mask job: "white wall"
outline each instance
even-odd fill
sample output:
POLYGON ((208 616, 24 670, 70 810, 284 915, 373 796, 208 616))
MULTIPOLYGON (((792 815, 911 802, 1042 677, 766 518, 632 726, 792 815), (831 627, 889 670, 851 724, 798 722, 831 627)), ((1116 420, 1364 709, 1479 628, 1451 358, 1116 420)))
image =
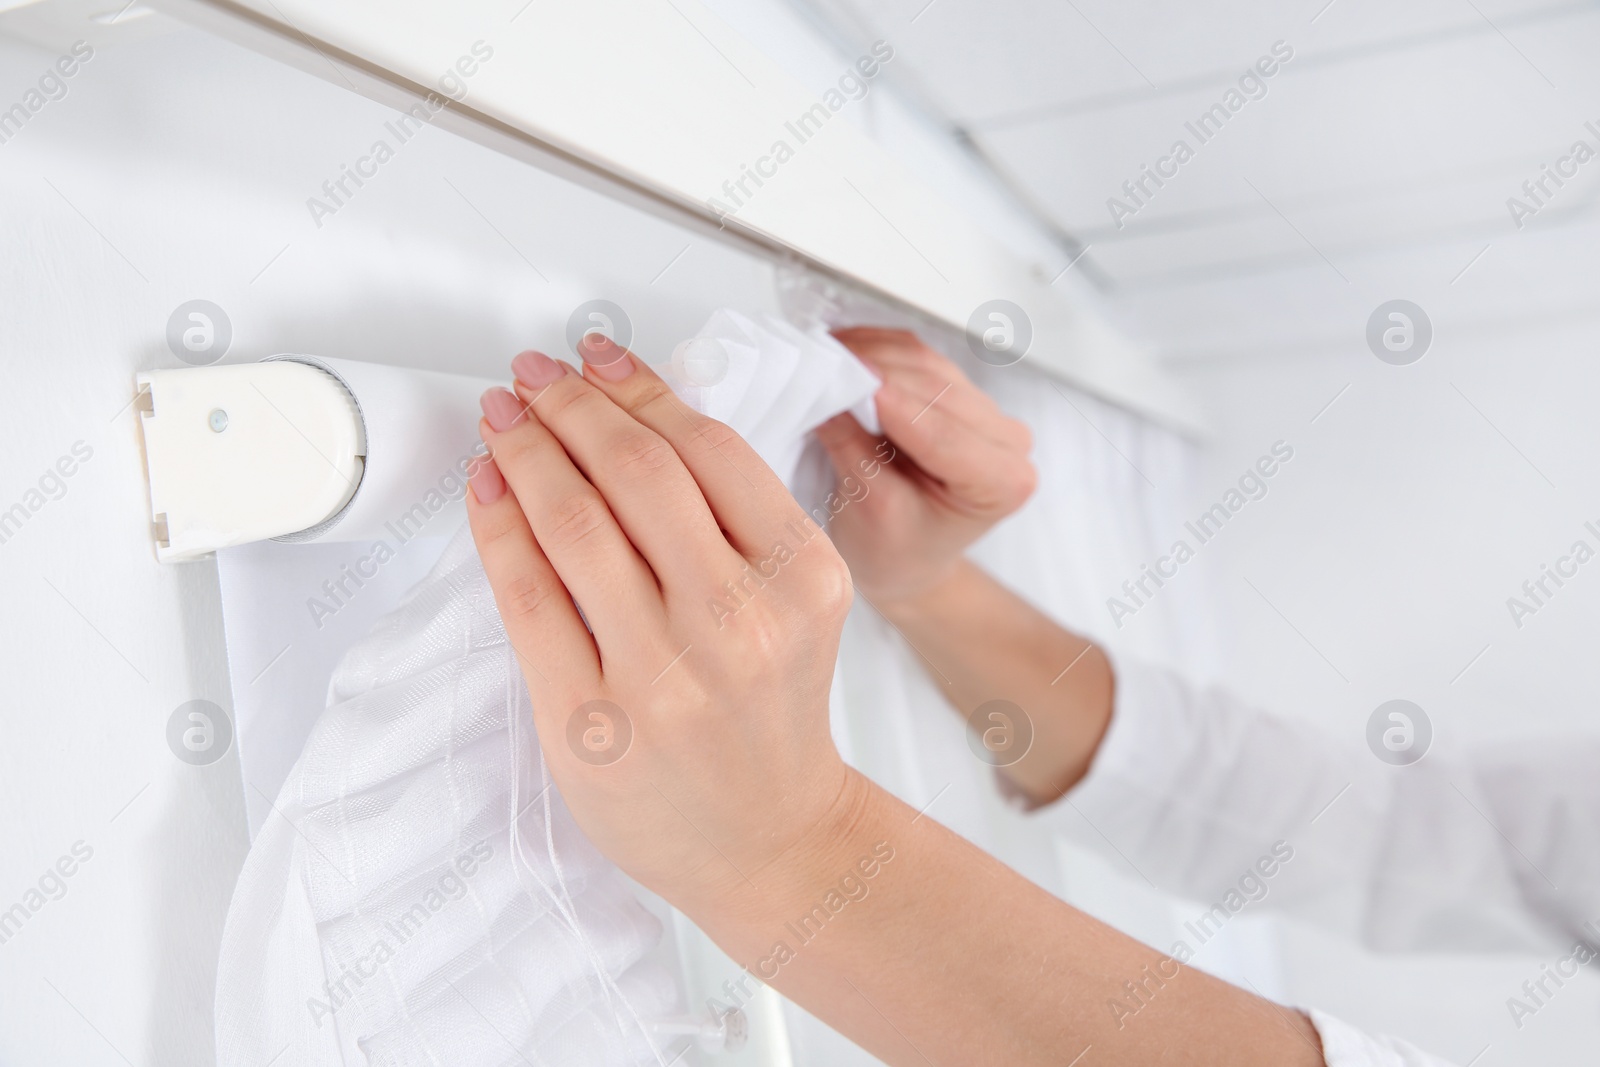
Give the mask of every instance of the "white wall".
MULTIPOLYGON (((180 763, 164 740, 169 715, 189 699, 230 703, 215 564, 160 566, 154 561, 138 428, 130 404, 136 370, 181 366, 164 342, 167 318, 180 303, 200 296, 222 305, 234 327, 229 362, 292 350, 505 377, 508 358, 529 345, 559 352, 567 315, 581 300, 604 295, 628 308, 641 351, 661 359, 720 302, 758 309, 772 306, 772 269, 437 131, 423 130, 337 215, 314 227, 304 201, 374 140, 393 113, 336 87, 153 16, 91 36, 96 54, 0 153, 0 358, 10 399, 0 423, 0 511, 20 502, 78 441, 93 455, 0 546, 0 640, 7 684, 0 688, 0 909, 10 908, 80 839, 93 855, 0 949, 0 1063, 208 1063, 216 943, 247 840, 241 782, 234 753, 206 768, 180 763)), ((0 99, 10 106, 73 40, 31 43, 0 35, 0 99)))
MULTIPOLYGON (((1380 702, 1399 696, 1421 704, 1436 728, 1431 758, 1455 758, 1500 739, 1545 737, 1556 747, 1563 731, 1593 732, 1600 666, 1592 646, 1600 625, 1600 562, 1588 565, 1519 630, 1505 601, 1581 536, 1585 520, 1600 523, 1600 474, 1594 467, 1593 401, 1600 379, 1593 357, 1594 321, 1558 321, 1491 333, 1462 327, 1448 314, 1437 319, 1434 346, 1420 362, 1403 368, 1380 363, 1366 347, 1357 324, 1335 350, 1186 364, 1185 377, 1210 407, 1218 431, 1196 490, 1196 506, 1215 498, 1276 439, 1293 442, 1296 458, 1272 481, 1270 495, 1237 516, 1194 563, 1217 592, 1218 628, 1225 637, 1223 680, 1269 709, 1310 721, 1337 745, 1361 748, 1366 719, 1380 702)), ((1536 957, 1387 957, 1363 952, 1308 928, 1284 924, 1288 994, 1371 1028, 1395 1032, 1464 1063, 1488 1046, 1478 1065, 1592 1062, 1581 1050, 1600 1047, 1600 980, 1589 974, 1517 1030, 1505 1003, 1547 960, 1536 957)), ((1462 820, 1481 819, 1463 803, 1462 820)))

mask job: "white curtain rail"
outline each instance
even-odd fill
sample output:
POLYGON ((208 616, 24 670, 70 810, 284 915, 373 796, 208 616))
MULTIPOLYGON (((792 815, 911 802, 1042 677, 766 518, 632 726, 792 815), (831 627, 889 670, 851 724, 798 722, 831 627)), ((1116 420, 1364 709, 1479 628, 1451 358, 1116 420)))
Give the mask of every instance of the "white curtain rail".
MULTIPOLYGON (((963 332, 976 342, 995 321, 987 310, 998 300, 1012 305, 1007 324, 1028 337, 1027 362, 1145 416, 1193 433, 1203 429, 1193 404, 1144 351, 989 236, 837 113, 850 99, 810 92, 696 0, 591 0, 577 5, 471 0, 449 4, 351 0, 332 6, 312 0, 154 0, 153 7, 402 111, 424 106, 434 124, 698 232, 780 261, 792 261, 934 323, 963 332)), ((860 80, 892 54, 894 42, 885 40, 843 72, 860 80)))

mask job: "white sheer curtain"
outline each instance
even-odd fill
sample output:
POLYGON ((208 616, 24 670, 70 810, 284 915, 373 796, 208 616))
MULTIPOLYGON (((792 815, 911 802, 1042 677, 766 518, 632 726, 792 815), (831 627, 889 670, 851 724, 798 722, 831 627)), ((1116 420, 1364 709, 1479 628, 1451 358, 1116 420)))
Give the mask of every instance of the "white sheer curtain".
MULTIPOLYGON (((297 751, 235 886, 220 953, 216 1008, 217 1062, 244 1067, 281 1058, 307 1064, 580 1063, 584 1065, 674 1063, 702 1018, 697 995, 684 1004, 677 976, 656 965, 662 928, 640 904, 649 899, 587 842, 550 782, 531 724, 531 704, 469 533, 462 528, 431 572, 338 661, 324 709, 309 722, 309 736, 277 738, 297 751)), ((845 409, 872 426, 874 377, 837 341, 774 318, 721 309, 662 371, 690 404, 733 426, 790 485, 814 427, 845 409), (682 379, 689 369, 699 371, 699 385, 682 379)), ((242 766, 260 765, 260 751, 242 757, 242 766)), ((267 712, 298 710, 267 701, 267 712)))
MULTIPOLYGON (((969 357, 961 340, 931 338, 961 360, 975 380, 1033 429, 1040 488, 1026 508, 996 529, 973 550, 978 562, 1064 625, 1106 641, 1113 649, 1202 674, 1210 667, 1201 573, 1183 572, 1119 631, 1107 611, 1105 598, 1165 549, 1179 530, 1195 464, 1194 447, 1176 434, 1074 390, 1023 365, 993 369, 969 357)), ((1011 809, 998 796, 989 766, 971 755, 962 718, 949 709, 912 649, 863 601, 847 623, 833 695, 834 730, 843 754, 877 781, 1055 893, 1095 911, 1096 899, 1134 900, 1108 919, 1159 945, 1175 928, 1170 901, 1151 890, 1130 893, 1118 874, 1066 846, 1043 825, 1011 809)), ((817 343, 773 320, 753 346, 740 338, 744 320, 723 311, 706 328, 726 345, 741 398, 750 393, 743 375, 759 362, 764 377, 785 386, 760 392, 776 407, 713 411, 766 444, 763 454, 789 474, 806 427, 871 392, 871 384, 836 345, 817 343)), ((766 993, 739 1004, 750 1018, 751 1045, 710 1063, 816 1065, 870 1063, 871 1058, 803 1012, 766 993)), ((682 921, 667 922, 686 985, 683 1008, 696 1012, 707 996, 728 1000, 724 979, 738 979, 740 969, 682 921)), ((261 979, 262 951, 242 951, 236 937, 222 970, 237 979, 219 999, 219 1039, 255 1033, 254 1008, 277 997, 238 994, 261 979)), ((253 856, 241 887, 268 886, 269 893, 236 897, 229 930, 237 934, 274 909, 268 899, 305 879, 285 857, 253 856)), ((326 923, 318 937, 313 909, 302 916, 303 968, 281 968, 292 985, 319 987, 329 961, 326 923)), ((793 483, 803 502, 813 503, 828 480, 817 448, 811 447, 793 483)), ((393 1012, 388 1002, 341 1011, 341 1029, 377 1034, 393 1012)), ((494 702, 440 689, 438 715, 491 710, 494 702)), ((391 618, 372 639, 407 664, 391 618)), ((837 309, 795 309, 789 314, 808 330, 837 309)), ((300 811, 304 793, 294 777, 280 804, 300 811)), ((297 850, 302 864, 348 849, 297 850)), ((281 843, 294 850, 297 835, 280 826, 281 843)), ((661 995, 645 996, 651 1014, 662 1011, 661 995)), ((299 760, 301 774, 317 751, 312 744, 299 760)), ((340 748, 330 766, 345 766, 349 752, 340 748)), ((446 926, 429 923, 430 941, 446 926)))
MULTIPOLYGON (((1198 463, 1196 443, 1037 372, 1024 363, 1002 369, 984 365, 967 355, 959 339, 952 344, 935 341, 1011 414, 1029 423, 1035 438, 1033 458, 1040 475, 1038 492, 1024 509, 991 532, 971 553, 977 562, 1052 618, 1119 651, 1199 675, 1213 673, 1215 654, 1205 621, 1204 574, 1184 570, 1118 630, 1105 601, 1148 562, 1165 553, 1180 530, 1198 463)), ((1165 949, 1178 924, 1173 902, 1141 884, 1137 873, 1095 860, 1000 799, 991 768, 974 757, 966 742, 964 718, 948 706, 915 650, 866 603, 858 601, 847 623, 834 692, 834 731, 845 758, 911 805, 928 813, 1044 887, 1095 912, 1094 902, 1111 898, 1124 901, 1108 919, 1165 949)), ((815 1019, 790 1006, 790 1027, 797 1065, 874 1063, 815 1019)), ((1271 969, 1274 952, 1270 930, 1241 931, 1234 949, 1256 973, 1271 969)), ((1231 962, 1220 952, 1212 964, 1223 971, 1231 962)), ((1085 843, 1095 837, 1093 826, 1082 827, 1085 843)))

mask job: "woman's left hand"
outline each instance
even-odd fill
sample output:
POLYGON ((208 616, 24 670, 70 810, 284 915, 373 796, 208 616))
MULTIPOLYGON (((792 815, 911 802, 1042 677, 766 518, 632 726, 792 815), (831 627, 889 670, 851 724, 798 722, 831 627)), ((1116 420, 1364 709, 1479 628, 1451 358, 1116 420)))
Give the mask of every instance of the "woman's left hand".
POLYGON ((515 358, 516 394, 499 388, 484 395, 481 432, 492 457, 473 476, 469 514, 473 535, 532 699, 535 724, 551 773, 574 817, 599 848, 631 875, 689 913, 732 908, 802 882, 871 789, 842 763, 829 734, 827 695, 851 588, 848 570, 833 546, 754 451, 731 429, 686 407, 640 359, 593 333, 583 340, 584 374, 533 351, 515 358))
POLYGON ((1107 1064, 1166 1062, 1180 1048, 1186 1064, 1320 1064, 1316 1032, 1305 1016, 1276 1009, 1091 920, 845 767, 829 737, 826 697, 851 587, 842 559, 761 460, 727 427, 688 410, 638 359, 608 343, 586 344, 583 376, 530 352, 517 357, 517 395, 498 389, 485 395, 484 437, 495 460, 474 473, 469 513, 479 551, 531 694, 535 723, 552 773, 581 828, 622 868, 682 910, 752 972, 728 983, 742 991, 758 976, 889 1064, 948 1062, 1020 1065, 1074 1063, 1088 1046, 1107 1064), (1107 1010, 1138 981, 1161 989, 1155 1007, 1131 1025, 1107 1010))

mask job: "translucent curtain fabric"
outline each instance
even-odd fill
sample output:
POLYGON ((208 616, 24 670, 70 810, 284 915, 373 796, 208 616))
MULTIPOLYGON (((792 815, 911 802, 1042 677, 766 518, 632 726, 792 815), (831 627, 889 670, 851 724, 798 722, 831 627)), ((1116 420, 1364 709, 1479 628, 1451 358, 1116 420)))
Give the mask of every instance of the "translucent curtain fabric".
MULTIPOLYGON (((219 959, 216 1017, 218 1062, 229 1067, 272 1063, 357 1065, 666 1064, 682 1050, 656 1041, 650 1022, 684 1009, 676 976, 649 961, 662 929, 620 872, 595 850, 571 819, 546 772, 517 655, 510 647, 468 531, 462 529, 427 578, 339 663, 327 702, 249 854, 231 903, 219 959)), ((793 482, 811 428, 840 411, 854 408, 869 425, 875 380, 853 355, 825 334, 725 310, 716 312, 667 374, 688 403, 741 431, 779 474, 793 482)))
MULTIPOLYGON (((942 346, 1008 413, 1026 422, 1032 431, 1040 486, 1031 501, 977 544, 970 554, 983 567, 1056 621, 1124 653, 1199 674, 1215 670, 1215 653, 1201 614, 1207 593, 1204 573, 1184 573, 1139 611, 1138 625, 1114 626, 1105 599, 1145 564, 1166 552, 1183 522, 1186 503, 1199 463, 1193 442, 1021 364, 994 368, 967 356, 960 339, 942 346)), ((1055 893, 1071 898, 1054 824, 1020 815, 1002 800, 992 768, 972 755, 962 715, 948 705, 917 652, 859 597, 847 622, 836 680, 833 714, 835 736, 847 759, 885 787, 1055 893)), ((877 1061, 792 1004, 789 1022, 798 1064, 869 1064, 877 1061)), ((1165 928, 1172 922, 1170 905, 1151 900, 1148 927, 1165 928)))

